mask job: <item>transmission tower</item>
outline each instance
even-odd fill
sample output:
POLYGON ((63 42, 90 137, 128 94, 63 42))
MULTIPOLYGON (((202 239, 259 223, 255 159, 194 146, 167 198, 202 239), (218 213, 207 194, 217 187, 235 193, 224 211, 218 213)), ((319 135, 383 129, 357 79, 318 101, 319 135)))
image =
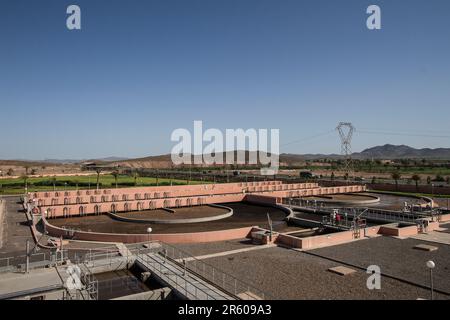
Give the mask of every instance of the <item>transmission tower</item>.
POLYGON ((352 152, 351 151, 351 143, 353 132, 355 131, 355 127, 349 122, 340 122, 336 128, 339 134, 341 141, 341 153, 344 157, 344 171, 348 176, 348 178, 353 177, 353 168, 351 156, 352 152))

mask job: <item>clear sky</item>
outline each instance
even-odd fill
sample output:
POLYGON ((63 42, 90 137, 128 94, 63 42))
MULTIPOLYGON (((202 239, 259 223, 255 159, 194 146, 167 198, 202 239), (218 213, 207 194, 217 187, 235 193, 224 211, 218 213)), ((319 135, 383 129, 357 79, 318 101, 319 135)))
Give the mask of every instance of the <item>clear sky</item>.
POLYGON ((302 153, 340 153, 338 133, 332 131, 339 121, 351 121, 357 129, 353 142, 353 151, 385 143, 406 144, 416 147, 450 147, 450 0, 399 0, 393 1, 335 0, 81 0, 0 0, 0 159, 90 158, 112 156, 136 157, 168 153, 174 144, 169 137, 175 128, 193 128, 193 120, 202 120, 206 128, 280 128, 281 152, 302 153), (69 31, 66 27, 66 7, 71 4, 80 5, 82 13, 82 31, 69 31), (366 8, 371 4, 380 5, 382 12, 382 30, 371 31, 366 28, 366 8))

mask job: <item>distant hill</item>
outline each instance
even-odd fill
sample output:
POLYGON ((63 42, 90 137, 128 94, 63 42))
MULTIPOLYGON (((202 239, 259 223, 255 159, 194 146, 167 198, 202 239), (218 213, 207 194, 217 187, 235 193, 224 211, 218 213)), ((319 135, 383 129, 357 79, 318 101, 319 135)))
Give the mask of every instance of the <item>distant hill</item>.
MULTIPOLYGON (((39 161, 25 160, 0 160, 0 165, 16 165, 20 166, 29 165, 43 165, 52 163, 57 165, 66 164, 72 164, 77 165, 85 161, 90 161, 99 163, 124 167, 139 168, 170 168, 175 166, 172 163, 170 154, 158 155, 132 159, 121 157, 109 157, 89 160, 53 159, 48 159, 39 161)), ((400 159, 404 158, 415 159, 429 159, 450 160, 450 148, 439 148, 433 149, 429 148, 417 149, 404 145, 400 145, 384 144, 386 145, 372 147, 359 152, 353 153, 352 157, 356 159, 400 159)), ((307 160, 330 159, 337 159, 342 158, 342 155, 336 154, 295 154, 281 153, 279 160, 281 166, 296 166, 303 165, 307 160)), ((245 151, 245 158, 247 162, 252 152, 245 151)), ((222 153, 223 159, 232 152, 222 153)), ((236 159, 236 151, 234 151, 234 159, 236 159)), ((190 158, 193 159, 193 154, 190 158)))
POLYGON ((414 148, 404 145, 396 145, 386 144, 382 146, 378 146, 366 149, 359 153, 354 153, 353 156, 354 158, 365 159, 375 158, 376 159, 399 159, 403 158, 418 159, 450 159, 450 148, 440 148, 432 149, 428 148, 418 149, 414 148))
MULTIPOLYGON (((167 168, 174 167, 169 153, 164 155, 159 155, 133 159, 129 159, 121 161, 116 161, 112 162, 113 165, 117 165, 122 167, 141 168, 167 168)), ((224 162, 227 157, 233 156, 236 163, 237 155, 237 151, 231 151, 223 153, 223 152, 217 154, 217 157, 223 159, 224 162)), ((245 162, 248 163, 251 156, 258 156, 253 152, 245 151, 245 162)), ((190 155, 192 164, 194 161, 194 155, 190 155)), ((201 165, 199 166, 207 167, 207 165, 201 165)), ((221 166, 220 164, 216 166, 221 166)))

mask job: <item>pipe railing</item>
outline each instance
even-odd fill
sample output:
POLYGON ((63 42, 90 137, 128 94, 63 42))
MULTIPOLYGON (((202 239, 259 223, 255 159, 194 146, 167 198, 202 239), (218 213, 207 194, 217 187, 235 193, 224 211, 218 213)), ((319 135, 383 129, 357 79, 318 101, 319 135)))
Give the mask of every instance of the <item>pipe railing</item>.
MULTIPOLYGON (((165 258, 168 258, 184 266, 187 270, 192 272, 218 287, 234 295, 239 295, 239 298, 252 300, 257 298, 266 299, 271 299, 266 293, 261 290, 256 288, 252 285, 245 282, 221 270, 194 257, 189 253, 168 244, 158 241, 153 241, 148 243, 150 247, 148 250, 165 258)), ((140 246, 142 247, 142 243, 127 246, 131 252, 136 253, 136 249, 140 246)))

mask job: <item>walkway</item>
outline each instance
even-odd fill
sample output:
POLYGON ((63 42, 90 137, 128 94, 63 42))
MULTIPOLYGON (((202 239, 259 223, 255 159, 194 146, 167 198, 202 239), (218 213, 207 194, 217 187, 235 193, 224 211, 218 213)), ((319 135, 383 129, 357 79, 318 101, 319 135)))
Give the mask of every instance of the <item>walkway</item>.
POLYGON ((183 296, 191 300, 232 300, 237 299, 232 295, 227 293, 223 290, 211 284, 195 274, 186 269, 180 264, 174 261, 167 259, 156 253, 147 253, 145 254, 138 254, 136 261, 149 270, 155 275, 172 287, 176 291, 183 296))
POLYGON ((434 232, 424 233, 409 237, 415 239, 443 244, 450 245, 450 233, 438 232, 432 231, 434 232))
MULTIPOLYGON (((265 244, 267 245, 254 246, 254 247, 239 249, 221 252, 210 254, 203 255, 199 256, 189 257, 183 260, 188 261, 199 260, 230 255, 251 251, 265 249, 278 246, 275 244, 265 244)), ((182 259, 178 259, 175 261, 179 262, 182 262, 182 259)))

